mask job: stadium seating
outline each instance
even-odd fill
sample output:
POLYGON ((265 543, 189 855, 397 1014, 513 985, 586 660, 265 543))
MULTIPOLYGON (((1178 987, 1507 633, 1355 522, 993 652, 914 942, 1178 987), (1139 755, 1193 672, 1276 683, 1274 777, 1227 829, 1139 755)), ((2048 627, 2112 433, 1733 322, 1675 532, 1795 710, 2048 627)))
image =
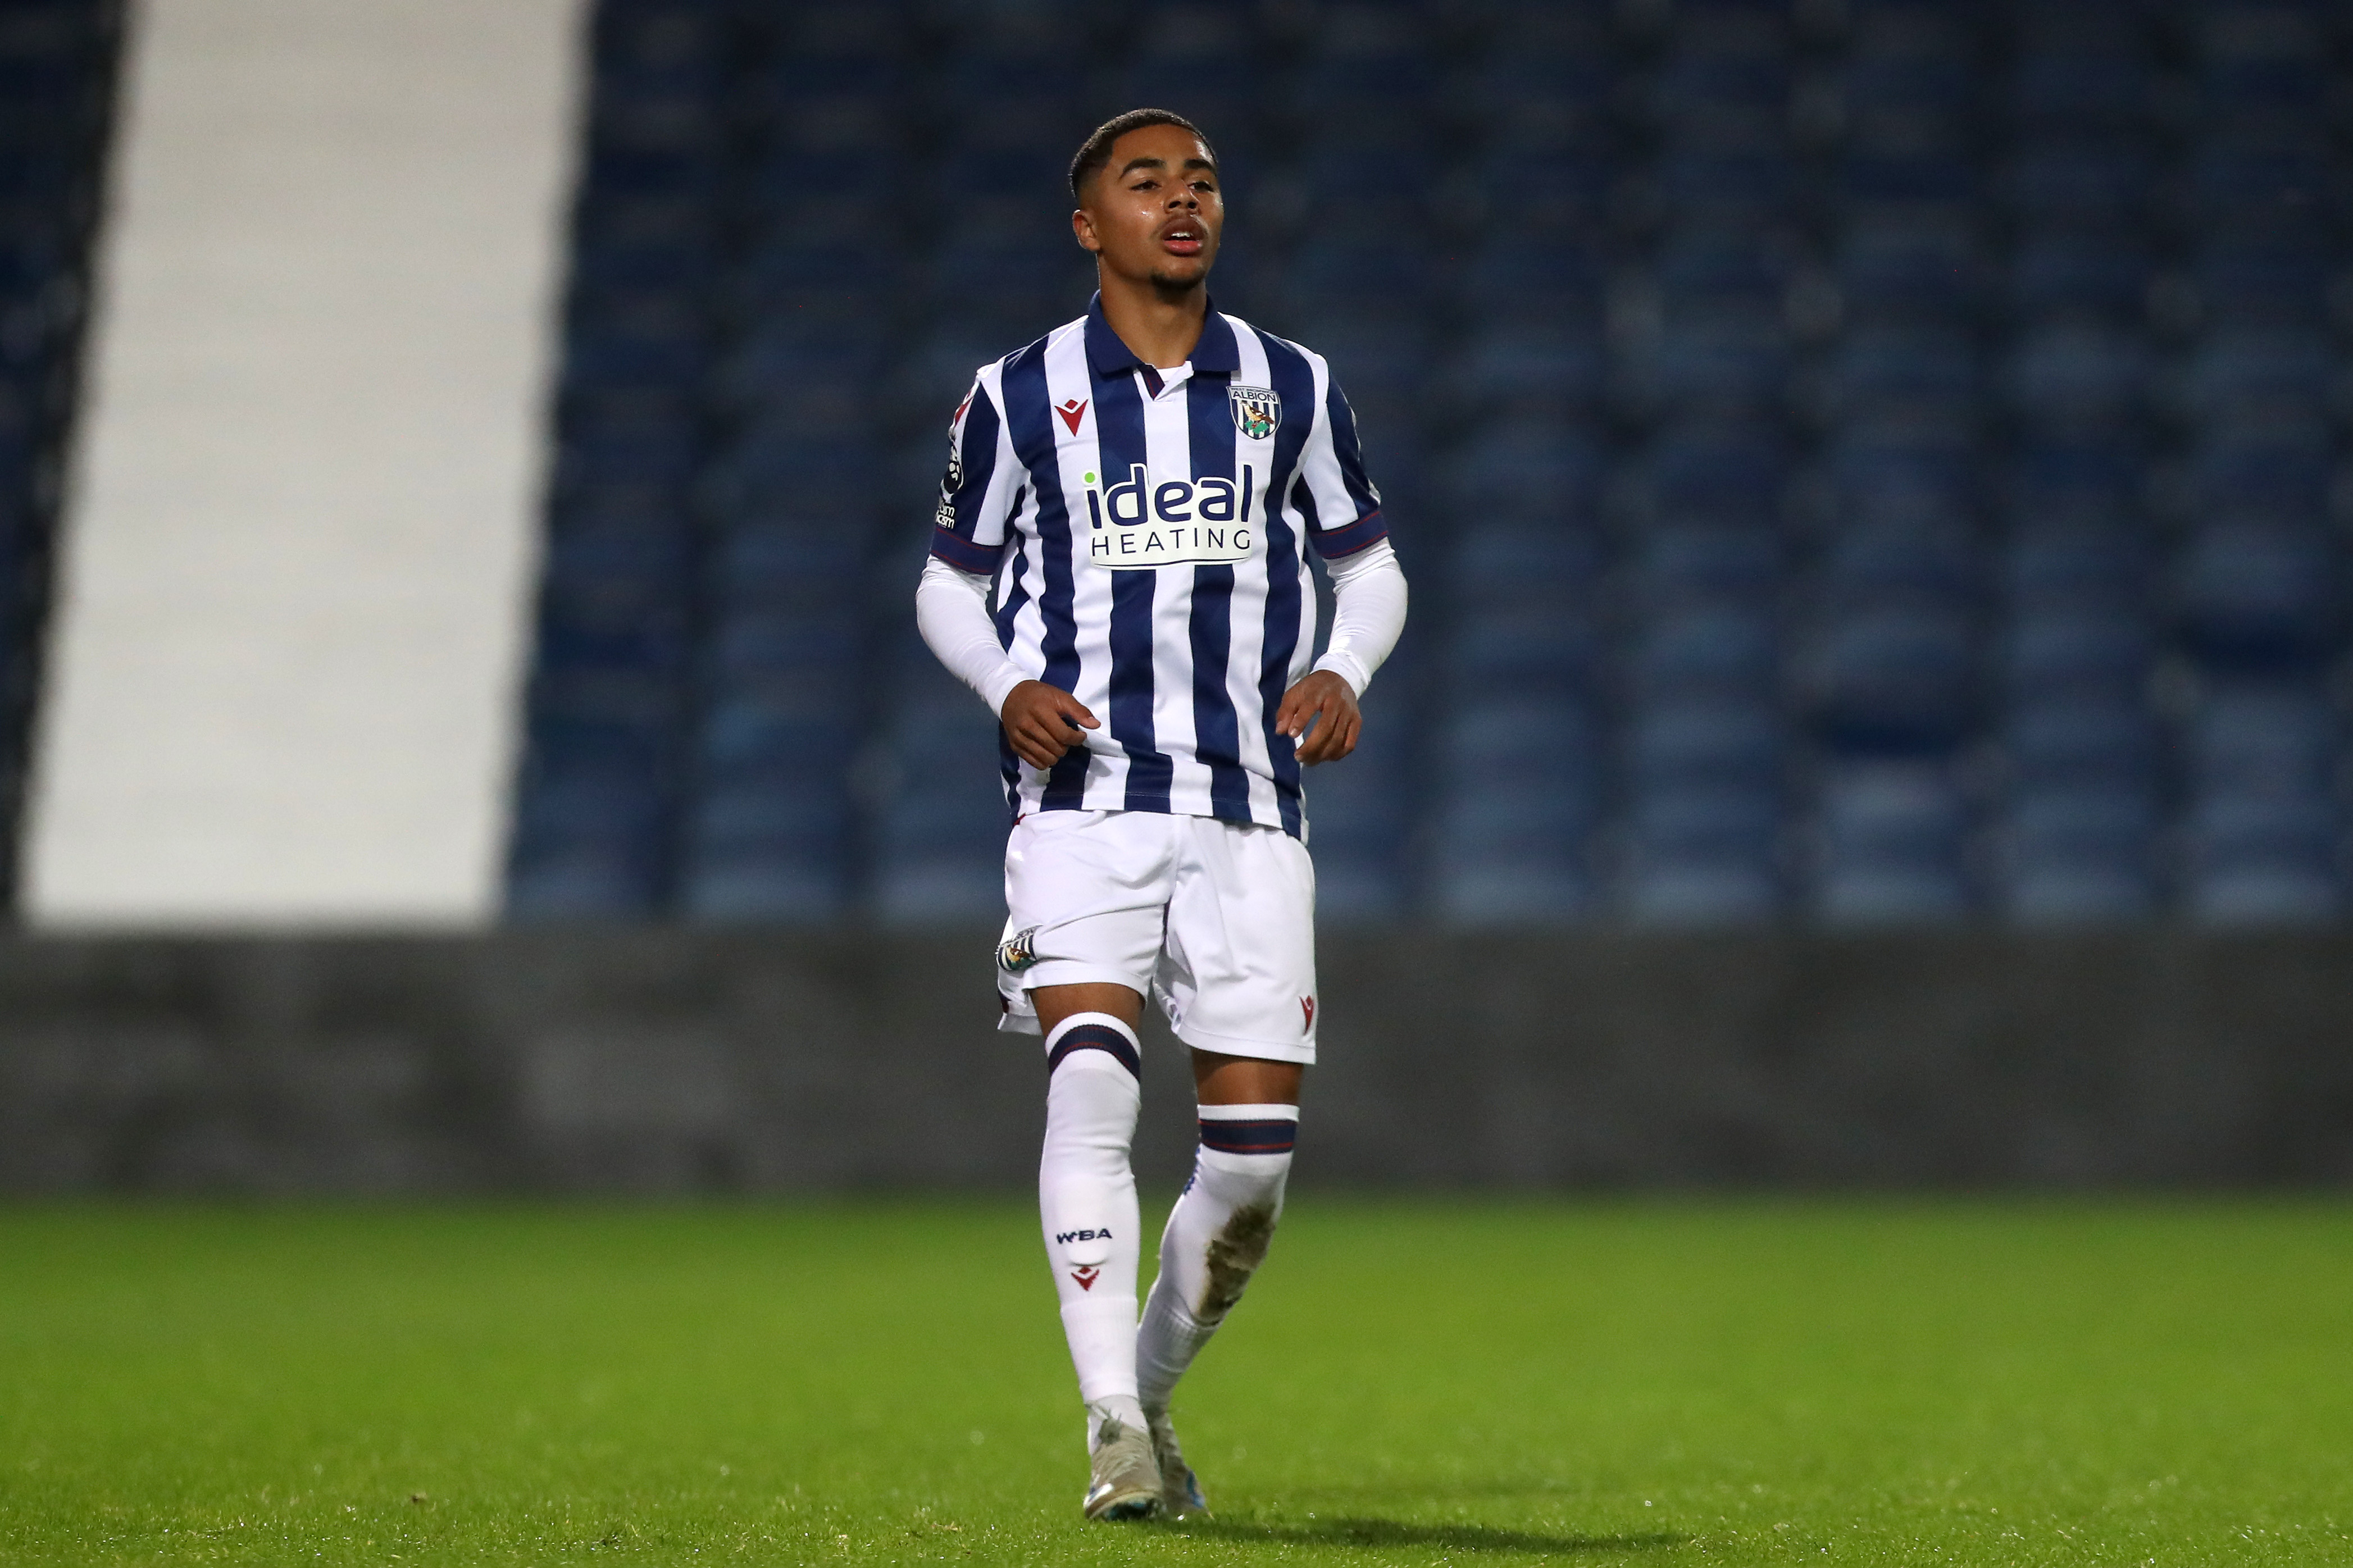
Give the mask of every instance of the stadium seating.
MULTIPOLYGON (((13 0, 0 6, 0 819, 15 825, 22 803, 50 573, 51 545, 62 483, 67 418, 73 403, 103 156, 113 97, 121 9, 98 0, 13 0)), ((0 888, 14 889, 14 832, 0 860, 0 888)))
POLYGON ((1004 822, 990 716, 930 663, 908 623, 945 421, 975 367, 1081 310, 1090 274, 1063 233, 1062 163, 1087 128, 1134 102, 1193 112, 1219 142, 1233 205, 1219 301, 1328 354, 1357 412, 1416 596, 1409 637, 1372 689, 1361 755, 1306 782, 1326 916, 1491 926, 1548 922, 2316 921, 2345 913, 2346 447, 2353 26, 2305 0, 1920 0, 1260 4, 1260 0, 759 7, 716 0, 603 0, 574 247, 544 580, 510 892, 521 917, 989 920, 1004 822))

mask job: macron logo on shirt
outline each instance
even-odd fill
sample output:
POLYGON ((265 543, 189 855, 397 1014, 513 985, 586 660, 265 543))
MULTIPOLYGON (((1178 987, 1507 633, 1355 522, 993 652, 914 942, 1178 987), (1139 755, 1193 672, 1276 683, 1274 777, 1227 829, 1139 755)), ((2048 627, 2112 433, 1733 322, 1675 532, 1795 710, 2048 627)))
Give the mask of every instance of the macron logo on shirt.
POLYGON ((1076 436, 1088 405, 1087 400, 1068 399, 1056 409, 1072 435, 1076 436))

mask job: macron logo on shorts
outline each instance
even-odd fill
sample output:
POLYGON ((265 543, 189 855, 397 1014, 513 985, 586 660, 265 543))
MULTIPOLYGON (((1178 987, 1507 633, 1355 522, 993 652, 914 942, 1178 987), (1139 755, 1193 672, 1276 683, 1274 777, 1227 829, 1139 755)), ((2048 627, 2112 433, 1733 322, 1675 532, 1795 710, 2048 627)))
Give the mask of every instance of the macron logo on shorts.
POLYGON ((1311 1033, 1314 1023, 1315 1003, 1312 996, 1302 996, 1300 1000, 1303 1015, 1303 1034, 1311 1033))

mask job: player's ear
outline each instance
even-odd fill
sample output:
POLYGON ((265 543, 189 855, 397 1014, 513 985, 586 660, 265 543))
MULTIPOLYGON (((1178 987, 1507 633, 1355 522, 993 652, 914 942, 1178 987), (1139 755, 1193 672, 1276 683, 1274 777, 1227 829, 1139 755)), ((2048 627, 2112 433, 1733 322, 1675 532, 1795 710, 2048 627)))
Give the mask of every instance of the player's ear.
POLYGON ((1077 241, 1082 248, 1092 253, 1099 253, 1102 247, 1090 216, 1082 206, 1074 210, 1071 216, 1072 229, 1077 241))

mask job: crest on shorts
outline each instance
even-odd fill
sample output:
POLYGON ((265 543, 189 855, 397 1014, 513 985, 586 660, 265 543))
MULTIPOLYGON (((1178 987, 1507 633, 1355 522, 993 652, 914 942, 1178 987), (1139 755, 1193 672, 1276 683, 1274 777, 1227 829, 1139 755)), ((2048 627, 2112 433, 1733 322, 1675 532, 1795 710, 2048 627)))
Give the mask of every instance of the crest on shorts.
POLYGON ((1235 426, 1248 439, 1263 440, 1272 436, 1281 423, 1282 405, 1279 395, 1271 387, 1229 385, 1229 406, 1235 426))
POLYGON ((1022 930, 1007 938, 997 951, 997 962, 1008 973, 1018 973, 1032 966, 1038 961, 1034 950, 1034 941, 1038 928, 1033 926, 1022 930))

